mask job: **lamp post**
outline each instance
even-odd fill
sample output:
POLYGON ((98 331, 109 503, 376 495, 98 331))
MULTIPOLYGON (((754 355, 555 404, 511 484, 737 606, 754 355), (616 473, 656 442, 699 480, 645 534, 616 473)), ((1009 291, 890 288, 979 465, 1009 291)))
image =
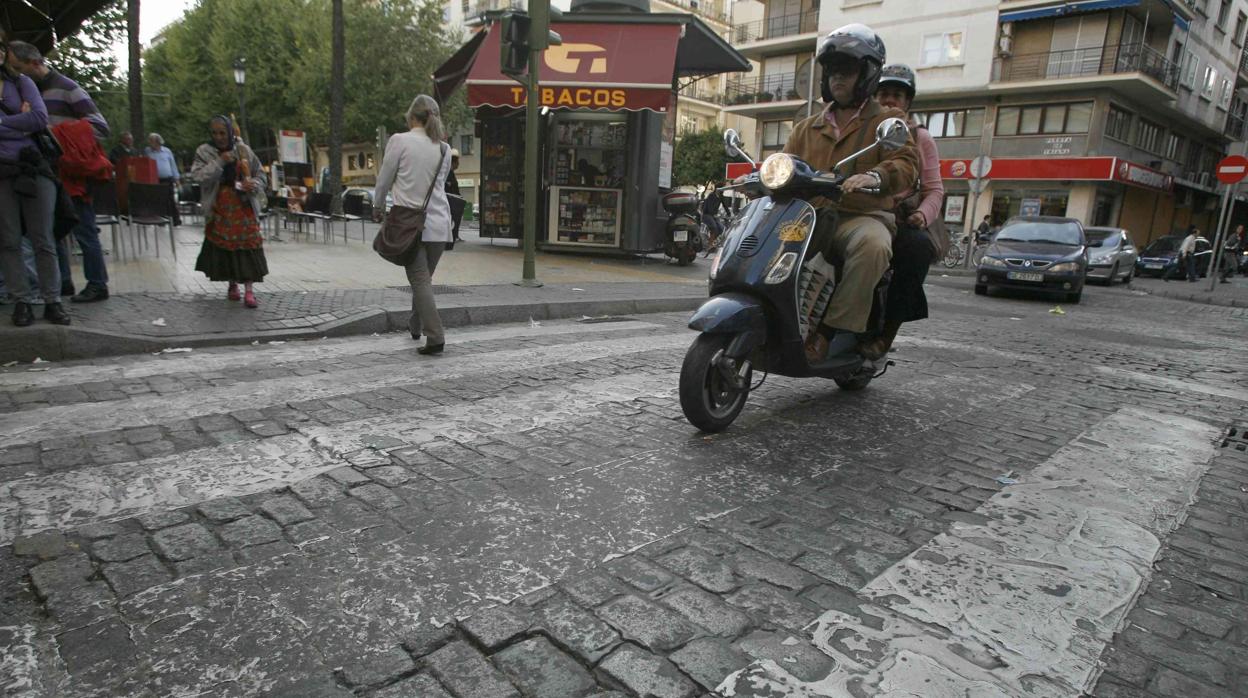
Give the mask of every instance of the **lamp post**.
POLYGON ((243 140, 250 145, 250 140, 246 128, 245 95, 245 88, 246 72, 245 59, 240 57, 234 61, 233 67, 234 81, 238 87, 239 97, 239 130, 243 136, 243 140))

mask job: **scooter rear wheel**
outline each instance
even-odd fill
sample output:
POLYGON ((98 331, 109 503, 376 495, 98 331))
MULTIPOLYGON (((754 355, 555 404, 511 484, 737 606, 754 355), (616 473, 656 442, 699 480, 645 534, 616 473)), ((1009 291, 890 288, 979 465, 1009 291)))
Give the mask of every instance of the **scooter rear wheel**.
POLYGON ((732 340, 732 335, 704 334, 699 336, 688 350, 682 366, 679 384, 679 393, 682 409, 688 421, 700 430, 713 433, 721 431, 729 426, 741 412, 748 397, 750 384, 752 380, 752 367, 743 378, 746 388, 738 389, 732 385, 716 361, 732 340))

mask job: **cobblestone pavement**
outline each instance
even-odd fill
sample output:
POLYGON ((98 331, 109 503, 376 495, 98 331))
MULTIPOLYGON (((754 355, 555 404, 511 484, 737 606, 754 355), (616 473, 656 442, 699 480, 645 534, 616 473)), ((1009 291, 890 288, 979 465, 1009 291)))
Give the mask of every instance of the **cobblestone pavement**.
POLYGON ((443 358, 416 357, 410 338, 392 335, 9 368, 0 372, 0 685, 8 695, 532 696, 1027 695, 1243 695, 1248 693, 1248 437, 1248 364, 1238 308, 1193 305, 1100 288, 1060 315, 1045 300, 973 297, 964 278, 929 286, 934 318, 906 329, 889 372, 861 393, 840 392, 829 382, 768 377, 731 431, 712 437, 695 432, 682 419, 674 388, 690 335, 680 313, 454 331, 443 358))

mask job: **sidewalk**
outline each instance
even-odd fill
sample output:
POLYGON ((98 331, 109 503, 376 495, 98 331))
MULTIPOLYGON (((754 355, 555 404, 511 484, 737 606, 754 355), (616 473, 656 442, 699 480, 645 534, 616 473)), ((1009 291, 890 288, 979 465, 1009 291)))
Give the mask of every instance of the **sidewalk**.
POLYGON ((1216 283, 1213 292, 1209 291, 1209 278, 1203 278, 1195 283, 1178 280, 1167 282, 1152 278, 1137 278, 1132 281, 1132 289, 1143 291, 1156 296, 1205 304, 1242 308, 1248 308, 1248 278, 1236 275, 1226 284, 1216 283))
MULTIPOLYGON (((165 238, 160 258, 149 248, 145 256, 119 264, 109 256, 111 299, 90 305, 65 304, 74 317, 71 327, 58 327, 39 321, 31 328, 16 328, 0 317, 0 362, 75 359, 178 348, 341 336, 406 330, 411 300, 403 271, 379 258, 369 245, 375 226, 361 232, 358 223, 350 228, 351 240, 344 244, 341 226, 333 243, 322 242, 319 235, 294 241, 291 231, 282 231, 286 241, 265 243, 271 275, 256 288, 262 306, 254 311, 225 299, 225 284, 211 282, 193 268, 202 236, 199 227, 184 226, 176 230, 178 257, 175 262, 165 238)), ((444 255, 434 280, 439 309, 446 326, 693 309, 706 296, 707 261, 702 259, 688 267, 675 267, 658 254, 640 258, 606 258, 569 254, 538 254, 537 271, 541 288, 516 287, 521 274, 522 254, 515 242, 480 239, 475 230, 464 230, 464 241, 444 255)), ((81 266, 74 264, 75 283, 82 287, 81 266)))

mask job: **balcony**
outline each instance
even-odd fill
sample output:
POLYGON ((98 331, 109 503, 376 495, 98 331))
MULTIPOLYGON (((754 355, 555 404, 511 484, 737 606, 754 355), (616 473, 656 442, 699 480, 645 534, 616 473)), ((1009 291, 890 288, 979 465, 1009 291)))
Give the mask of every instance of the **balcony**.
POLYGON ((798 76, 793 72, 728 80, 722 99, 725 111, 744 116, 757 118, 764 115, 791 114, 799 107, 806 103, 806 96, 799 91, 798 76))
POLYGON ((731 42, 741 53, 751 58, 756 58, 802 51, 814 51, 818 33, 818 12, 808 12, 796 14, 772 16, 762 20, 734 26, 731 36, 731 42))
POLYGON ((1011 92, 1030 93, 1040 89, 1068 88, 1074 86, 1105 87, 1115 86, 1129 95, 1141 98, 1175 99, 1179 82, 1179 68, 1154 49, 1142 44, 1130 44, 1025 54, 998 58, 994 61, 991 88, 996 92, 1011 92))
POLYGON ((1245 140, 1245 120, 1242 116, 1229 115, 1224 128, 1224 135, 1228 137, 1231 141, 1236 142, 1245 140))
MULTIPOLYGON (((670 5, 689 11, 699 16, 724 25, 730 24, 730 17, 723 9, 710 0, 661 0, 661 2, 670 5)), ((726 0, 723 4, 727 4, 726 0)))

